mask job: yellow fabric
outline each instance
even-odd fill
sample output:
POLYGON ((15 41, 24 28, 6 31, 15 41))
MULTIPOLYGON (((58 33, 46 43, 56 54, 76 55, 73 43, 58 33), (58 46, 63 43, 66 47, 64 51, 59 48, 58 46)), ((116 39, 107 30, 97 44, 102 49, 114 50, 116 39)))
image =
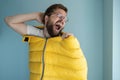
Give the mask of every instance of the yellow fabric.
POLYGON ((24 36, 24 40, 27 40, 29 44, 29 62, 30 76, 30 80, 40 80, 42 72, 42 61, 43 51, 44 53, 44 64, 45 64, 44 68, 44 72, 43 79, 41 80, 87 80, 87 63, 82 51, 79 44, 78 40, 73 36, 71 36, 65 39, 63 39, 59 36, 60 37, 48 38, 49 39, 42 38, 35 36, 24 36), (45 42, 46 42, 46 46, 45 46, 45 42), (44 45, 45 47, 44 49, 44 45))

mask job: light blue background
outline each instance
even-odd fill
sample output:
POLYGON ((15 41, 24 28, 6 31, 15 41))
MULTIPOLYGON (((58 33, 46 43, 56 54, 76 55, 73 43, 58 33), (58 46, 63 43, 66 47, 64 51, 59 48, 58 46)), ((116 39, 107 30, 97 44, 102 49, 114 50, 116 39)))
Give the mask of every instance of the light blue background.
POLYGON ((113 3, 113 71, 112 69, 113 73, 113 80, 120 80, 120 74, 119 76, 120 72, 120 0, 114 0, 113 3))
MULTIPOLYGON (((120 76, 117 74, 120 74, 120 64, 118 63, 120 60, 119 55, 120 57, 120 48, 119 50, 120 45, 119 40, 120 42, 120 37, 117 35, 120 34, 120 25, 118 21, 120 21, 120 15, 118 15, 118 13, 120 14, 120 0, 0 0, 0 80, 29 80, 28 59, 28 48, 27 43, 23 43, 22 40, 22 36, 21 36, 8 27, 4 22, 4 18, 7 16, 19 14, 24 13, 28 13, 42 11, 44 12, 46 8, 50 5, 54 3, 61 3, 68 7, 69 13, 68 11, 69 22, 67 23, 64 31, 70 32, 74 34, 78 39, 80 43, 82 49, 85 55, 88 62, 88 69, 89 67, 88 74, 88 80, 120 80, 120 76)), ((34 21, 32 21, 28 23, 31 24, 39 25, 40 24, 34 21)))

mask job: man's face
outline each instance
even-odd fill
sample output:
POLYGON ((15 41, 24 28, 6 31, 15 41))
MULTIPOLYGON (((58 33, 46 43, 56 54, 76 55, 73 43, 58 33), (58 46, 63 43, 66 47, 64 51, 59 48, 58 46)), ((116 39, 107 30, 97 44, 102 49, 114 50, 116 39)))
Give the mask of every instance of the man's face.
POLYGON ((60 34, 64 27, 67 19, 66 18, 67 15, 65 11, 61 9, 56 9, 47 19, 46 23, 46 27, 48 32, 51 37, 54 37, 60 35, 60 34))

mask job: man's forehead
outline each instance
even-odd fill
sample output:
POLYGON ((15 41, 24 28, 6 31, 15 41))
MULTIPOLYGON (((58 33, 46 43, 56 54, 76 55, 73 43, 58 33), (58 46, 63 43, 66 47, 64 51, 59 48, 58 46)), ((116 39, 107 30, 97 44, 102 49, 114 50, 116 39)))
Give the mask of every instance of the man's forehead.
POLYGON ((68 15, 67 14, 63 9, 58 9, 54 10, 55 13, 59 13, 64 15, 68 15))

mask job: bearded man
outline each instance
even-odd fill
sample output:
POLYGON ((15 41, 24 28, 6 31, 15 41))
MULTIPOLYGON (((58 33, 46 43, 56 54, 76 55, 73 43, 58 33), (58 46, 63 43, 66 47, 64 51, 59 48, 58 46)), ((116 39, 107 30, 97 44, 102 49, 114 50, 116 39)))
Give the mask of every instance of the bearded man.
POLYGON ((35 12, 27 14, 21 14, 13 16, 9 16, 5 18, 6 23, 15 31, 23 36, 23 40, 29 43, 29 64, 30 76, 30 80, 87 80, 87 63, 84 55, 81 49, 78 41, 76 37, 69 33, 63 32, 61 31, 63 30, 65 25, 68 20, 67 18, 67 14, 68 10, 67 9, 64 5, 60 4, 54 4, 50 6, 47 9, 44 13, 40 12, 35 12), (31 20, 35 20, 41 23, 43 23, 43 26, 34 26, 26 24, 24 23, 31 20))

